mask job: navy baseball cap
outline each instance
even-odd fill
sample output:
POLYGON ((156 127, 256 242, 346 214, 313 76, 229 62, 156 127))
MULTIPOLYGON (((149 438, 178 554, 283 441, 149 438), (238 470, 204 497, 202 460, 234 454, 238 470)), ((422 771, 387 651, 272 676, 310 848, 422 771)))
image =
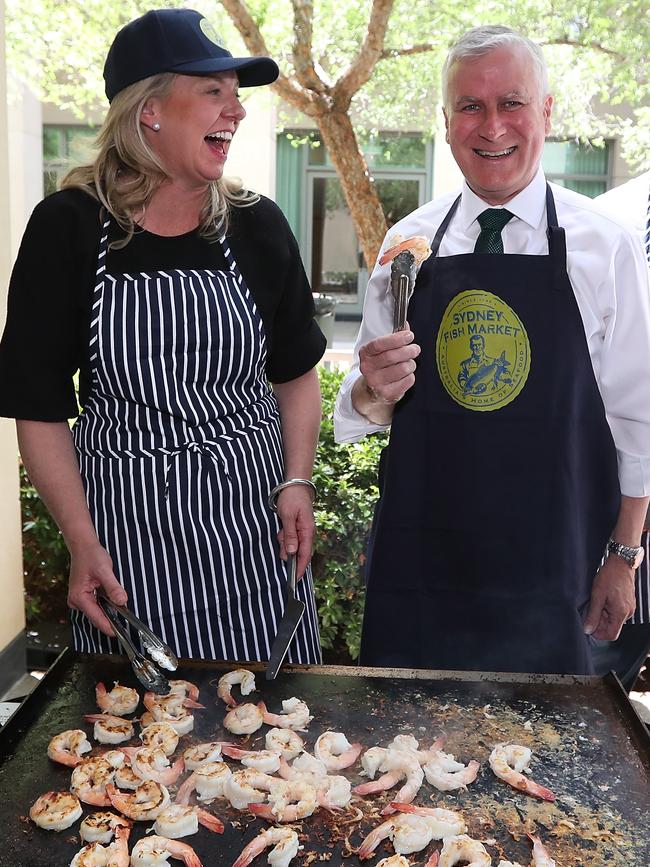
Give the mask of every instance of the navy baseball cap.
POLYGON ((209 21, 199 13, 187 8, 150 11, 124 26, 117 34, 109 50, 104 67, 105 92, 110 102, 117 93, 132 84, 159 73, 168 72, 191 75, 203 75, 232 70, 237 72, 241 87, 270 84, 277 79, 280 69, 270 57, 258 57, 235 58, 225 47, 209 21))

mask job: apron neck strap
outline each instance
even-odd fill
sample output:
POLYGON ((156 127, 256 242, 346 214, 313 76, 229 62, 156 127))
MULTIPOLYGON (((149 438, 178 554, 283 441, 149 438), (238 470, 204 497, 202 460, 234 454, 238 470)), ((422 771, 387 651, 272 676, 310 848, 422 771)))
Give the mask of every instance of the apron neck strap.
POLYGON ((431 253, 433 257, 437 256, 442 239, 451 220, 458 207, 461 199, 460 193, 457 198, 453 203, 439 227, 431 243, 431 253))

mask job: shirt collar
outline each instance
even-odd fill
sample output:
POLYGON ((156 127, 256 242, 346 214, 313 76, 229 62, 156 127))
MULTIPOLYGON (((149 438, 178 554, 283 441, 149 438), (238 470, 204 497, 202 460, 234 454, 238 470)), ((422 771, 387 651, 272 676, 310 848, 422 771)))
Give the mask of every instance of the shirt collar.
MULTIPOLYGON (((546 181, 541 165, 535 176, 528 186, 503 206, 534 229, 539 227, 544 216, 546 204, 546 181)), ((475 220, 489 205, 472 191, 466 181, 464 181, 457 216, 460 225, 464 231, 468 231, 475 220)))

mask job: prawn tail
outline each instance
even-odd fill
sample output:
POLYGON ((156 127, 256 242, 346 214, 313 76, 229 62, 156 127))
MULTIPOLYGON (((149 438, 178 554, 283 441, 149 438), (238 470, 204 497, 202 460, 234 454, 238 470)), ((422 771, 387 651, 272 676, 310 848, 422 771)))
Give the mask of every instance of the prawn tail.
POLYGON ((533 796, 549 802, 554 802, 556 798, 555 794, 547 788, 540 785, 531 780, 525 780, 521 787, 522 791, 533 796))
POLYGON ((434 851, 430 857, 425 864, 424 867, 438 867, 440 854, 438 851, 434 851))
POLYGON ((265 803, 249 803, 246 808, 255 815, 266 819, 272 821, 276 820, 276 816, 274 814, 270 805, 265 803))
POLYGON ((236 759, 240 758, 245 751, 233 744, 222 742, 221 745, 221 752, 228 756, 228 757, 236 759))
POLYGON ((197 817, 199 822, 202 826, 215 833, 224 833, 224 826, 221 820, 205 810, 199 809, 197 812, 197 817))
POLYGON ((409 248, 410 242, 408 241, 404 241, 387 249, 379 260, 379 264, 382 266, 393 260, 400 252, 409 248))

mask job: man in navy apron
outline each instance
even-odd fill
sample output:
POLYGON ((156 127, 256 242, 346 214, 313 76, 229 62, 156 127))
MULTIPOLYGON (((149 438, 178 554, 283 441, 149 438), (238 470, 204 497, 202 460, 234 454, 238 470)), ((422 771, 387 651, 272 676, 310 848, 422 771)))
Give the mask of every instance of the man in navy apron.
POLYGON ((588 199, 547 184, 539 164, 553 104, 539 47, 505 27, 481 27, 468 32, 451 51, 442 76, 447 140, 466 181, 461 195, 425 205, 394 228, 406 237, 425 235, 433 252, 420 268, 408 312, 409 329, 390 335, 389 266, 376 268, 369 286, 358 344, 359 365, 345 380, 334 414, 338 440, 347 442, 391 424, 391 439, 380 466, 380 489, 368 559, 368 586, 361 647, 362 664, 425 668, 586 674, 592 672, 588 636, 614 637, 634 609, 634 570, 640 558, 639 542, 650 491, 650 397, 626 396, 626 382, 647 382, 650 374, 650 301, 641 252, 628 231, 594 213, 588 199), (598 566, 609 539, 612 555, 598 572, 598 566))

